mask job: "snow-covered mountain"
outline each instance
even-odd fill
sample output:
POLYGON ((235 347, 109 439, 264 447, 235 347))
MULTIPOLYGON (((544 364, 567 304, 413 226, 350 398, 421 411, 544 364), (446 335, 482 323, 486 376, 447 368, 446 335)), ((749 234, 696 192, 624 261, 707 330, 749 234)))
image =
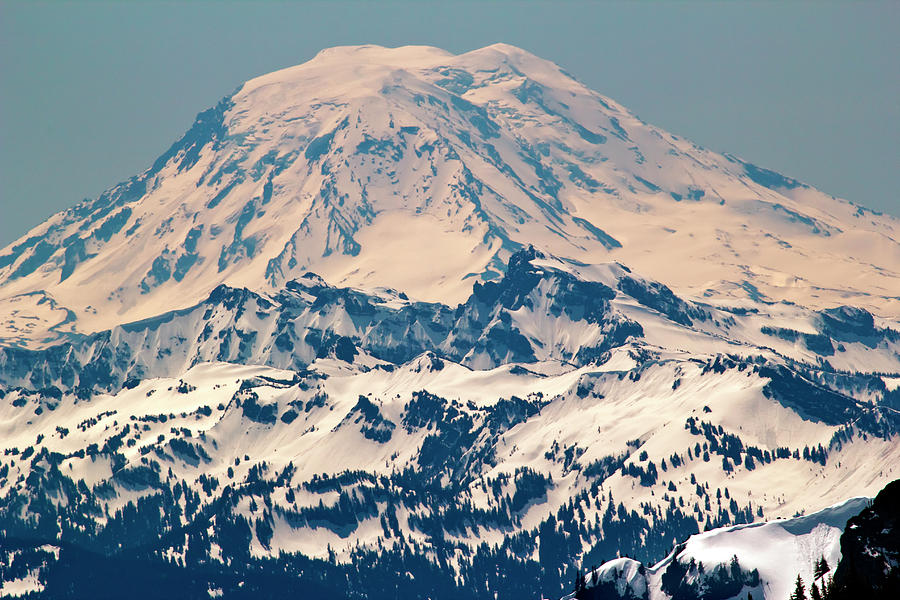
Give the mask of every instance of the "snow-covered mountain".
POLYGON ((307 63, 253 79, 199 116, 189 131, 143 173, 48 220, 0 252, 0 306, 6 343, 33 345, 65 331, 93 332, 199 302, 219 284, 273 291, 310 269, 334 285, 397 288, 419 300, 459 302, 468 295, 472 280, 497 279, 510 254, 528 244, 550 254, 591 264, 616 260, 686 295, 736 303, 745 299, 786 300, 819 309, 850 303, 891 319, 900 316, 900 225, 897 220, 833 198, 798 182, 727 155, 718 155, 645 123, 617 103, 590 90, 555 65, 502 43, 458 56, 434 48, 357 46, 325 50, 307 63))
POLYGON ((74 336, 68 341, 40 351, 0 346, 0 382, 5 385, 114 393, 127 382, 180 373, 199 363, 217 361, 304 370, 319 358, 334 357, 366 370, 384 364, 401 365, 427 352, 472 368, 489 369, 512 363, 556 362, 568 370, 606 361, 614 349, 640 344, 644 358, 670 354, 696 359, 721 353, 744 359, 762 355, 767 365, 793 364, 834 373, 830 385, 868 402, 896 386, 893 378, 877 376, 896 371, 900 332, 880 325, 868 311, 849 307, 814 311, 789 306, 748 311, 686 301, 674 295, 665 285, 640 277, 619 264, 587 266, 556 259, 529 248, 513 255, 500 281, 475 285, 467 301, 457 306, 411 301, 404 293, 386 289, 374 295, 350 288, 334 288, 312 273, 290 282, 277 295, 219 286, 200 304, 87 336, 74 336), (835 371, 878 379, 864 391, 842 382, 835 371))
MULTIPOLYGON (((622 553, 649 562, 702 529, 813 510, 856 494, 872 494, 894 477, 900 458, 896 368, 900 335, 857 309, 770 314, 696 304, 615 264, 589 268, 543 255, 532 248, 513 254, 501 280, 474 285, 470 298, 456 307, 411 301, 397 291, 374 295, 329 285, 309 274, 272 296, 221 286, 199 305, 39 350, 4 348, 0 354, 0 434, 6 450, 0 462, 0 529, 7 536, 67 541, 109 557, 125 535, 156 560, 198 560, 233 569, 237 561, 261 567, 284 554, 317 561, 316 573, 338 569, 348 588, 329 587, 330 593, 386 598, 400 583, 370 570, 414 568, 431 583, 403 590, 424 594, 457 593, 485 577, 484 561, 491 561, 495 575, 522 569, 531 574, 516 584, 491 579, 485 593, 523 589, 562 592, 577 567, 622 553), (792 324, 815 330, 804 334, 779 325, 792 324), (353 564, 359 580, 342 570, 353 564), (168 535, 187 527, 187 538, 168 535)), ((237 582, 187 570, 189 578, 226 590, 237 582)), ((83 560, 70 549, 52 561, 31 547, 49 565, 83 560)))
POLYGON ((341 48, 324 51, 311 62, 250 81, 208 112, 147 171, 90 201, 58 214, 0 253, 0 539, 0 590, 44 590, 48 597, 114 596, 131 580, 145 597, 228 597, 466 598, 565 593, 582 568, 623 554, 652 565, 690 536, 708 529, 815 511, 881 489, 900 465, 900 285, 896 219, 867 211, 733 157, 716 155, 652 127, 547 62, 501 44, 455 57, 435 48, 341 48))

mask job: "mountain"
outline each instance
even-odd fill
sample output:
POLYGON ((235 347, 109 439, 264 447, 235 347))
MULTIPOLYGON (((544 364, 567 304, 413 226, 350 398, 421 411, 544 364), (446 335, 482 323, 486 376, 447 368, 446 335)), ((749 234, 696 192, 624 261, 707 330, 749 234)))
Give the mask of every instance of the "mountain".
POLYGON ((625 556, 651 566, 685 540, 719 539, 700 532, 819 511, 849 498, 873 495, 895 476, 900 454, 900 327, 896 311, 896 222, 731 157, 715 155, 644 123, 547 62, 502 44, 455 57, 437 49, 360 47, 325 50, 311 62, 252 80, 208 112, 146 172, 55 217, 0 253, 0 302, 5 308, 0 363, 0 590, 70 598, 120 597, 126 585, 134 598, 213 597, 472 598, 563 596, 586 566, 625 556))
MULTIPOLYGON (((312 273, 290 282, 279 293, 271 295, 219 285, 202 303, 87 336, 74 336, 68 341, 40 351, 0 346, 0 384, 38 388, 56 387, 80 393, 115 392, 130 381, 177 374, 203 362, 224 362, 303 370, 321 358, 334 357, 363 369, 405 364, 428 352, 473 369, 489 369, 512 363, 556 362, 565 370, 609 361, 610 350, 640 345, 642 358, 674 355, 690 361, 717 353, 732 355, 738 360, 757 360, 773 369, 777 364, 828 372, 828 384, 853 397, 862 394, 853 377, 870 378, 864 397, 890 399, 896 379, 878 376, 897 367, 900 332, 877 325, 871 313, 848 306, 816 312, 789 307, 747 310, 725 308, 684 301, 662 284, 640 277, 619 264, 587 266, 549 257, 531 247, 513 255, 500 281, 474 285, 468 300, 456 307, 410 300, 404 293, 385 289, 374 296, 352 288, 334 288, 312 273), (783 327, 787 322, 810 333, 783 327)), ((820 410, 833 411, 842 403, 834 399, 820 410)))
POLYGON ((0 534, 26 548, 35 590, 65 584, 68 598, 95 595, 97 581, 73 579, 86 562, 117 572, 133 568, 162 579, 146 597, 186 580, 233 596, 240 581, 255 581, 248 594, 308 593, 311 585, 341 597, 380 598, 395 594, 489 598, 496 592, 562 594, 582 564, 600 563, 621 553, 652 564, 681 540, 704 529, 813 510, 860 492, 875 493, 900 465, 896 388, 900 377, 875 370, 895 361, 900 333, 875 327, 860 309, 794 314, 820 329, 813 337, 763 333, 769 323, 784 323, 784 315, 725 310, 680 299, 664 286, 614 265, 587 267, 555 259, 530 248, 513 255, 500 281, 475 284, 467 301, 454 307, 410 300, 397 292, 372 295, 349 288, 334 288, 309 273, 273 296, 220 286, 198 305, 39 350, 2 348, 0 428, 5 448, 0 464, 0 534), (820 354, 827 346, 830 360, 858 365, 860 370, 837 370, 820 354), (286 580, 255 579, 273 568, 288 573, 286 580), (69 543, 52 561, 42 546, 69 543), (759 338, 779 343, 783 352, 752 343, 759 338), (394 573, 417 572, 414 581, 399 581, 394 573))
POLYGON ((312 270, 331 284, 366 288, 393 287, 423 301, 459 302, 467 296, 472 282, 496 280, 511 254, 529 244, 546 253, 591 264, 618 261, 684 295, 741 305, 749 299, 794 302, 817 310, 852 304, 889 319, 900 317, 900 225, 897 220, 833 198, 796 181, 730 156, 716 154, 641 121, 621 105, 592 91, 553 64, 502 43, 457 56, 434 48, 361 46, 326 49, 309 62, 248 81, 214 107, 199 114, 190 130, 144 172, 50 219, 0 252, 0 309, 5 343, 29 347, 59 339, 61 332, 90 333, 197 303, 220 284, 271 292, 312 270))

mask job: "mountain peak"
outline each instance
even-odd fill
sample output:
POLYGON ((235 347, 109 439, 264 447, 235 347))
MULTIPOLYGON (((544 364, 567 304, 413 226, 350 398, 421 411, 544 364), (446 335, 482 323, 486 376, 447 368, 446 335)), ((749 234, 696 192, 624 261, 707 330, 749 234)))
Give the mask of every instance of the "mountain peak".
POLYGON ((560 73, 567 79, 572 79, 569 75, 564 73, 556 64, 531 53, 524 49, 507 43, 499 42, 458 55, 455 61, 456 65, 464 68, 489 70, 498 69, 503 65, 507 65, 515 70, 515 74, 532 77, 549 76, 557 79, 556 83, 560 83, 560 73))
POLYGON ((427 61, 444 60, 448 57, 453 57, 452 53, 436 47, 421 45, 407 45, 395 47, 389 47, 373 44, 362 44, 330 47, 319 51, 312 61, 328 62, 332 61, 345 62, 349 61, 358 62, 371 62, 383 64, 392 64, 400 66, 408 66, 420 61, 427 61))
POLYGON ((713 153, 641 121, 619 105, 576 82, 553 64, 506 43, 456 55, 427 46, 348 46, 323 50, 311 61, 250 80, 213 108, 201 113, 189 131, 145 171, 88 202, 58 214, 0 252, 0 316, 20 315, 25 303, 37 318, 31 331, 96 330, 196 303, 219 284, 273 291, 311 269, 332 285, 398 289, 417 299, 459 302, 466 298, 473 282, 497 280, 511 254, 530 244, 542 252, 584 265, 617 261, 686 295, 739 304, 786 299, 820 309, 851 303, 883 317, 900 315, 897 290, 900 228, 896 219, 871 213, 790 179, 727 155, 713 153), (60 309, 48 312, 30 300, 40 290, 60 309))
MULTIPOLYGON (((560 71, 554 64, 513 45, 498 43, 457 55, 436 47, 416 45, 386 47, 372 44, 331 47, 320 51, 309 61, 251 79, 241 87, 238 96, 248 95, 261 88, 273 85, 288 85, 308 93, 319 92, 324 95, 344 97, 370 93, 381 93, 383 86, 400 71, 414 73, 413 78, 428 77, 428 73, 475 73, 479 72, 500 73, 521 77, 547 75, 558 78, 560 71)), ((289 100, 290 96, 281 99, 289 100)))
POLYGON ((409 45, 390 47, 372 44, 337 46, 323 49, 317 53, 313 59, 307 63, 371 63, 408 68, 426 66, 448 65, 455 62, 464 63, 476 59, 498 63, 505 61, 523 62, 528 61, 538 61, 548 64, 553 64, 519 47, 506 43, 499 42, 457 55, 440 48, 424 45, 409 45))

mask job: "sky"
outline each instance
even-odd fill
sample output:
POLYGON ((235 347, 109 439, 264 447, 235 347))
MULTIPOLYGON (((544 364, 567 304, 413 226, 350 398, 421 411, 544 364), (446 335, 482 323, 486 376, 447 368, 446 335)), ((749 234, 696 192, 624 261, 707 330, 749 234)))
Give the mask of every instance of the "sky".
POLYGON ((729 152, 875 210, 900 214, 900 2, 839 3, 835 2, 658 2, 423 1, 239 2, 25 2, 0 0, 0 248, 10 243, 49 216, 144 170, 190 126, 195 115, 252 77, 309 60, 323 47, 367 43, 389 46, 424 43, 460 53, 497 42, 511 43, 560 65, 593 89, 620 102, 646 121, 715 151, 729 152))

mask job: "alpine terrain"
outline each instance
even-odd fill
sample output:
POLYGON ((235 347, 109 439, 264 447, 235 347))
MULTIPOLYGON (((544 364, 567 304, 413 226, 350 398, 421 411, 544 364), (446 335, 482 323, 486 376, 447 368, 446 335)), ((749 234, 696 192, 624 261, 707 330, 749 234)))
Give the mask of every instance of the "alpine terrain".
POLYGON ((358 46, 326 49, 307 63, 253 79, 198 116, 192 127, 145 171, 47 220, 0 253, 0 595, 58 598, 280 597, 391 598, 631 597, 786 598, 797 574, 811 582, 818 557, 837 567, 844 527, 900 470, 900 222, 730 155, 717 154, 648 124, 552 64, 515 47, 499 44, 457 56, 435 48, 358 46))

